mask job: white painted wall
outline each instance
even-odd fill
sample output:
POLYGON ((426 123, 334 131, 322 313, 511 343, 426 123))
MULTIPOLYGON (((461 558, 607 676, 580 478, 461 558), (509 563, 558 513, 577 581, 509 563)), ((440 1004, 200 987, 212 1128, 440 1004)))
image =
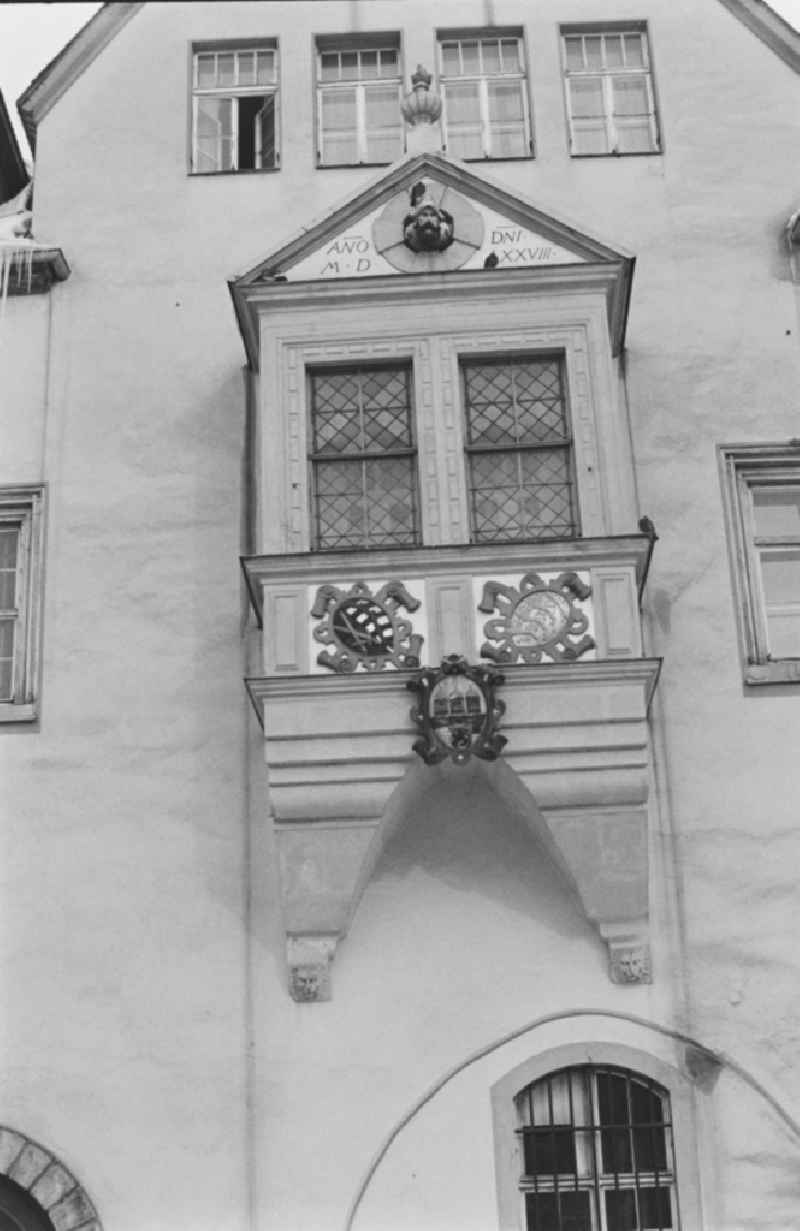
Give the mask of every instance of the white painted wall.
MULTIPOLYGON (((403 30, 407 67, 432 61, 433 25, 525 25, 530 56, 536 160, 485 168, 498 182, 638 256, 625 366, 640 504, 660 533, 645 599, 648 652, 665 656, 654 712, 656 806, 653 811, 654 986, 617 989, 608 982, 600 943, 529 842, 479 788, 434 786, 382 859, 336 962, 332 1003, 300 1007, 287 998, 258 729, 241 692, 243 357, 225 282, 364 183, 373 171, 314 169, 311 34, 374 27, 376 9, 362 1, 147 5, 61 99, 41 126, 36 185, 36 237, 61 245, 74 273, 49 299, 11 300, 4 328, 15 361, 1 374, 2 481, 50 484, 42 718, 38 729, 0 733, 4 886, 0 951, 1 1118, 56 1151, 87 1186, 108 1230, 338 1231, 374 1151, 423 1090, 463 1057, 541 1014, 586 1005, 643 1015, 727 1051, 791 1107, 798 1101, 796 997, 796 688, 743 692, 714 449, 720 441, 780 440, 797 435, 797 320, 780 233, 796 202, 796 79, 720 5, 585 1, 574 14, 560 4, 445 0, 437 7, 383 0, 379 28, 403 30), (648 18, 664 140, 661 156, 573 161, 567 155, 556 24, 569 19, 648 18), (279 37, 284 75, 282 169, 273 175, 187 177, 187 61, 191 39, 279 37), (49 379, 41 351, 53 311, 49 379)), ((531 1036, 450 1086, 407 1130, 375 1176, 354 1231, 493 1225, 488 1086, 546 1040, 531 1036)), ((763 1100, 726 1069, 704 1113, 701 1147, 708 1227, 720 1231, 786 1231, 795 1213, 797 1146, 763 1100)), ((602 1030, 614 1040, 631 1034, 622 1024, 602 1030)))

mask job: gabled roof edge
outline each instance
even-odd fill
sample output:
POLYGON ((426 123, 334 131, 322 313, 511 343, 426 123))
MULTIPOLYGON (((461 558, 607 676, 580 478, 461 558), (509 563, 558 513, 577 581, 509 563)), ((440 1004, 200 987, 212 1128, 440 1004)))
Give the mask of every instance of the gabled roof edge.
POLYGON ((104 4, 33 80, 17 101, 17 108, 33 152, 35 152, 37 126, 53 106, 136 13, 143 7, 143 1, 115 0, 104 4))
POLYGON ((796 73, 800 73, 800 33, 774 11, 765 0, 718 0, 721 4, 751 32, 763 42, 796 73))

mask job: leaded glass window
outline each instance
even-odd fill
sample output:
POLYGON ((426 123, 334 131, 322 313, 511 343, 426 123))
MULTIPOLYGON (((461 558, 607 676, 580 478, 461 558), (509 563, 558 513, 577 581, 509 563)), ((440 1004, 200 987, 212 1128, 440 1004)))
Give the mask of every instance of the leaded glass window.
POLYGON ((411 546, 418 542, 418 518, 416 456, 413 427, 410 365, 377 365, 312 371, 310 378, 313 542, 317 550, 411 546))
POLYGON ((660 146, 647 35, 645 29, 583 30, 572 29, 563 32, 564 69, 572 153, 580 155, 626 154, 657 152, 660 146))
POLYGON ((439 60, 443 102, 443 130, 447 153, 461 159, 505 159, 526 157, 531 154, 530 129, 523 41, 517 34, 494 37, 439 37, 439 60))
POLYGON ((403 154, 403 123, 400 108, 401 95, 400 54, 398 40, 392 39, 368 47, 324 39, 319 39, 317 52, 318 162, 322 165, 386 164, 394 161, 403 154))
POLYGON ((192 172, 199 173, 272 169, 278 165, 278 54, 276 44, 236 50, 227 47, 197 51, 193 58, 193 131, 192 172))
POLYGON ((524 1169, 519 1184, 524 1203, 526 1231, 676 1231, 679 1227, 669 1093, 647 1077, 621 1068, 582 1066, 557 1071, 531 1084, 515 1098, 524 1169))
POLYGON ((480 542, 574 537, 578 532, 572 465, 572 446, 567 413, 562 356, 534 356, 521 358, 469 360, 462 365, 466 422, 470 518, 473 541, 480 542))

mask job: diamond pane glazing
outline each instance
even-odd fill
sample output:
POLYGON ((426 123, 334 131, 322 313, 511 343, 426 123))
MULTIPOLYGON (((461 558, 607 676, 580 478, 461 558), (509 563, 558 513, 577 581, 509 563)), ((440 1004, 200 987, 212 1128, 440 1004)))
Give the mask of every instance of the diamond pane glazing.
POLYGON ((512 453, 508 452, 475 453, 470 456, 470 495, 473 531, 476 541, 503 541, 511 539, 524 539, 573 537, 576 532, 567 449, 512 453))
POLYGON ((566 440, 568 436, 560 361, 556 358, 529 361, 465 364, 464 372, 469 444, 531 444, 566 440))

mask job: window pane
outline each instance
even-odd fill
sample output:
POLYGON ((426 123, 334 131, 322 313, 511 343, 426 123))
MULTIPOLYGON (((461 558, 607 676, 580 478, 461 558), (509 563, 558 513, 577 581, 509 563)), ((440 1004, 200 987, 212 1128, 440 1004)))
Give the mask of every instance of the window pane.
POLYGON ((378 369, 372 372, 365 372, 362 384, 362 401, 364 418, 363 447, 368 450, 407 448, 412 445, 410 418, 408 411, 410 401, 407 370, 378 369))
POLYGON ((584 67, 583 56, 583 40, 581 36, 565 37, 566 66, 568 70, 579 70, 584 67))
POLYGON ((19 530, 17 526, 13 525, 0 528, 0 569, 15 569, 17 564, 17 556, 19 537, 19 530))
POLYGON ((673 1227, 670 1188, 641 1188, 639 1192, 640 1231, 668 1231, 673 1227))
POLYGON ((605 1196, 607 1226, 615 1231, 638 1231, 638 1224, 636 1214, 636 1195, 633 1189, 625 1189, 614 1191, 606 1191, 605 1196))
POLYGON ((340 54, 341 75, 343 79, 356 79, 359 75, 358 55, 355 51, 350 52, 346 51, 340 54))
POLYGON ((620 35, 607 35, 605 40, 606 44, 606 67, 613 68, 621 67, 623 63, 622 41, 620 35))
MULTIPOLYGON (((262 99, 257 99, 257 109, 255 117, 255 158, 254 165, 257 170, 276 166, 277 143, 276 138, 275 95, 270 95, 262 99)), ((241 100, 242 106, 246 100, 241 100)))
POLYGON ((604 113, 602 82, 601 77, 587 77, 585 78, 571 78, 570 83, 571 110, 574 118, 591 117, 602 117, 604 113))
POLYGON ((599 120, 594 121, 583 120, 574 122, 572 127, 573 143, 573 152, 579 154, 603 154, 608 152, 608 143, 607 134, 604 122, 599 120))
POLYGON ((592 1231, 590 1207, 590 1194, 586 1192, 566 1192, 558 1194, 533 1194, 529 1193, 525 1194, 526 1223, 527 1231, 592 1231))
POLYGON ((234 53, 219 53, 217 56, 217 84, 220 86, 229 86, 235 84, 235 57, 234 53))
POLYGON ((490 153, 494 157, 523 157, 529 152, 526 136, 522 95, 522 82, 489 81, 488 86, 489 120, 490 129, 489 136, 490 153))
POLYGON ((357 122, 356 91, 352 88, 346 89, 325 90, 321 92, 321 107, 322 129, 321 138, 323 163, 356 163, 358 159, 357 122))
POLYGON ((444 75, 452 75, 456 76, 460 74, 460 64, 459 47, 457 43, 445 43, 441 45, 441 53, 442 71, 444 75))
POLYGON ((494 452, 470 455, 473 525, 476 538, 480 541, 499 541, 518 538, 569 537, 575 532, 572 514, 567 452, 556 449, 521 453, 494 452))
POLYGON ((592 69, 602 68, 602 37, 589 35, 584 38, 584 43, 587 68, 592 69))
POLYGON ((501 41, 502 71, 507 74, 516 73, 521 72, 521 67, 519 55, 519 44, 517 39, 506 39, 501 41))
POLYGON ((11 619, 0 619, 0 699, 5 700, 11 699, 13 694, 13 666, 15 622, 11 619))
POLYGON ((800 539, 800 487, 753 487, 752 492, 756 532, 757 536, 770 536, 800 539))
POLYGON ((368 51, 364 50, 361 54, 360 61, 360 75, 362 79, 375 79, 378 75, 378 54, 376 50, 368 51))
POLYGON ((216 78, 215 57, 213 53, 197 55, 197 83, 199 87, 213 87, 216 83, 216 78))
POLYGON ((320 80, 324 82, 338 80, 339 74, 339 59, 338 54, 332 53, 323 53, 320 58, 320 80))
POLYGON ((258 51, 256 59, 256 64, 257 84, 274 84, 276 81, 276 57, 274 51, 268 50, 266 51, 258 51))
POLYGON ((379 75, 382 77, 395 77, 399 75, 397 51, 392 49, 382 49, 379 54, 379 75))
POLYGON ((480 73, 480 65, 479 44, 476 42, 461 42, 461 48, 463 69, 462 70, 465 75, 476 75, 480 73))
POLYGON ((648 152, 656 149, 649 119, 638 119, 636 120, 617 120, 616 125, 617 136, 616 147, 619 153, 629 153, 648 152))
POLYGON ((365 100, 367 151, 367 160, 373 162, 391 162, 402 154, 402 122, 399 108, 398 87, 392 84, 365 87, 365 100))
POLYGON ((411 456, 365 462, 366 482, 366 503, 369 546, 387 545, 392 546, 413 543, 416 537, 415 531, 414 460, 411 456))
POLYGON ((197 98, 197 132, 196 137, 198 170, 229 170, 234 168, 233 124, 233 110, 234 100, 230 98, 202 97, 197 98))
POLYGON ((239 85, 246 86, 254 85, 256 77, 255 60, 255 52, 241 52, 238 57, 239 61, 239 85))
POLYGON ((447 144, 448 152, 459 158, 480 157, 484 154, 480 115, 479 85, 475 83, 448 84, 445 92, 446 112, 447 144))
POLYGON ((499 42, 496 40, 483 40, 482 45, 483 71, 486 75, 490 74, 495 75, 500 73, 501 69, 500 50, 499 42))
POLYGON ((800 609, 794 612, 788 611, 767 610, 767 620, 768 646, 770 656, 775 659, 782 658, 800 658, 800 609))
POLYGON ((316 545, 322 549, 332 549, 363 545, 366 539, 365 504, 363 486, 363 464, 359 459, 352 462, 334 462, 316 463, 314 467, 316 527, 316 545))
POLYGON ((800 603, 800 548, 774 549, 761 550, 761 566, 762 580, 765 598, 768 604, 800 603))
POLYGON ((638 67, 644 65, 643 43, 641 35, 637 34, 624 35, 624 44, 625 62, 628 67, 638 67))
POLYGON ((618 76, 613 78, 613 104, 615 116, 640 116, 649 114, 649 101, 646 80, 643 76, 634 75, 630 76, 618 76))
POLYGON ((577 1165, 574 1132, 569 1128, 544 1127, 526 1129, 523 1135, 524 1166, 526 1175, 573 1175, 577 1173, 577 1165))

